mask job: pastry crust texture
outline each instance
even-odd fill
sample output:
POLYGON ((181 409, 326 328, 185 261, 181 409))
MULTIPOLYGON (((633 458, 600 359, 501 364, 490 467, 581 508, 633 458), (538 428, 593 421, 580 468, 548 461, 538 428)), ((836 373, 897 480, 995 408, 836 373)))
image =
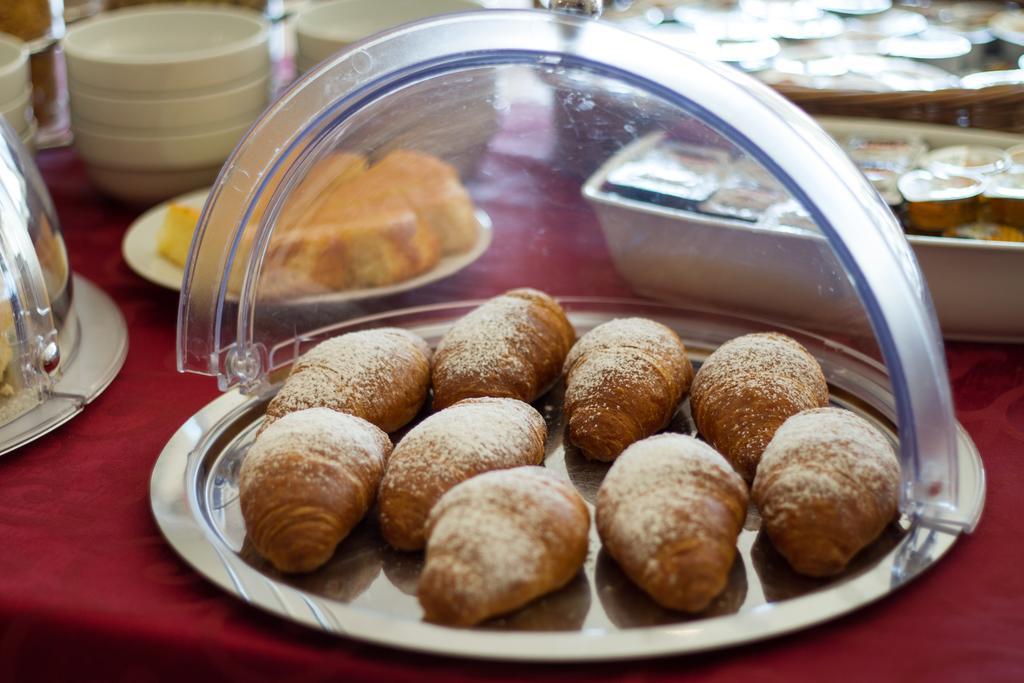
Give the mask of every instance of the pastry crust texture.
POLYGON ((555 300, 545 293, 531 289, 516 289, 488 301, 457 322, 446 334, 437 347, 432 378, 435 408, 445 408, 463 399, 483 396, 508 397, 530 402, 539 397, 560 375, 564 361, 575 338, 575 333, 564 312, 555 300))
POLYGON ((344 334, 324 341, 299 358, 280 390, 268 405, 264 428, 286 414, 311 407, 324 407, 363 418, 387 432, 392 432, 409 422, 422 408, 428 394, 430 371, 430 349, 424 340, 409 331, 397 328, 381 328, 344 334))
POLYGON ((338 545, 364 516, 374 500, 392 445, 386 434, 365 420, 323 408, 314 408, 289 414, 270 426, 258 437, 243 461, 239 476, 240 503, 248 537, 258 552, 282 572, 305 572, 314 570, 329 560, 338 545))
POLYGON ((665 608, 692 613, 703 611, 725 588, 736 553, 736 542, 746 517, 748 494, 746 485, 722 456, 704 442, 681 434, 662 434, 645 439, 630 446, 612 465, 598 493, 596 517, 597 528, 605 548, 632 581, 665 608))
POLYGON ((643 318, 616 319, 598 326, 582 337, 572 348, 565 362, 566 374, 565 412, 570 439, 588 458, 605 461, 614 460, 629 444, 653 434, 667 425, 693 380, 693 369, 683 344, 676 333, 662 324, 643 318))
POLYGON ((430 514, 425 565, 418 586, 418 596, 426 620, 456 626, 469 626, 520 607, 538 597, 563 587, 578 573, 588 554, 589 510, 573 486, 542 467, 521 467, 482 474, 455 486, 442 497, 430 514))
POLYGON ((400 550, 418 550, 424 546, 426 521, 431 510, 444 493, 463 481, 487 471, 539 464, 543 461, 547 431, 545 421, 534 408, 518 400, 503 398, 479 398, 464 400, 423 420, 400 441, 390 459, 381 485, 379 502, 381 530, 388 543, 400 550))
POLYGON ((765 450, 752 491, 766 531, 774 546, 797 572, 812 576, 827 576, 839 573, 858 552, 877 538, 897 514, 901 476, 899 462, 889 441, 870 423, 848 410, 825 408, 804 411, 788 419, 777 432, 765 450))
POLYGON ((741 336, 724 344, 708 357, 697 373, 690 390, 692 416, 701 435, 726 458, 748 483, 753 481, 762 453, 777 429, 789 417, 803 410, 828 406, 828 388, 822 371, 816 360, 797 341, 783 334, 769 332, 741 336))

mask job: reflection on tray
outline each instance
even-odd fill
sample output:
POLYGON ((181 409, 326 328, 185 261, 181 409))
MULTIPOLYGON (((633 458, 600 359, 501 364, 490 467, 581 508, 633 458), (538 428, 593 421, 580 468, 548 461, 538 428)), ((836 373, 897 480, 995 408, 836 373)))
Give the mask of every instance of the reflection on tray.
POLYGON ((602 550, 598 555, 595 582, 600 586, 598 593, 604 610, 611 622, 619 628, 638 628, 671 624, 727 615, 738 612, 746 600, 747 592, 747 578, 742 558, 738 554, 731 569, 726 587, 702 613, 691 615, 666 609, 656 603, 630 580, 606 551, 602 550))
POLYGON ((330 561, 318 570, 307 574, 281 574, 267 561, 262 558, 247 539, 239 554, 244 560, 262 573, 275 580, 308 592, 345 603, 350 603, 360 596, 376 581, 384 566, 384 553, 386 545, 368 515, 346 538, 330 561))
POLYGON ((878 539, 853 558, 845 570, 836 577, 818 578, 802 575, 794 571, 787 562, 775 549, 765 533, 758 533, 750 551, 751 561, 760 581, 766 600, 773 602, 795 598, 827 587, 837 582, 857 575, 875 565, 878 560, 893 550, 904 536, 904 530, 894 522, 886 528, 878 539))

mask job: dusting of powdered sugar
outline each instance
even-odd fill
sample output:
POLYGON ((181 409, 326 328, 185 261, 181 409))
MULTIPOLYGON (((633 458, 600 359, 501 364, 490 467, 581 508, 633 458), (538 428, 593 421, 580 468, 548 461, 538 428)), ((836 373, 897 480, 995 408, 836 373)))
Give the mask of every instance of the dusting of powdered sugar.
POLYGON ((288 413, 310 407, 325 407, 362 416, 364 406, 376 404, 396 378, 408 373, 411 368, 422 368, 425 394, 430 352, 425 341, 409 331, 397 328, 381 328, 350 333, 329 339, 317 345, 297 361, 289 377, 268 407, 268 419, 274 419, 288 413))
POLYGON ((764 452, 753 487, 754 498, 764 514, 782 515, 801 512, 824 501, 835 502, 849 496, 874 498, 877 509, 895 514, 899 496, 900 466, 892 446, 885 436, 864 419, 849 411, 837 408, 823 408, 803 411, 789 418, 777 431, 764 452))
POLYGON ((722 455, 705 443, 689 436, 676 434, 662 434, 634 443, 621 454, 607 474, 598 493, 597 506, 597 524, 604 544, 625 550, 629 557, 624 563, 649 572, 656 571, 657 555, 660 548, 679 539, 690 538, 717 544, 721 538, 710 538, 706 514, 709 505, 720 505, 723 499, 728 499, 737 535, 742 526, 747 507, 747 487, 722 455))
POLYGON ((691 387, 691 405, 696 425, 702 434, 729 459, 748 480, 753 479, 760 455, 774 431, 787 417, 801 410, 826 406, 828 402, 828 388, 821 369, 816 360, 797 342, 788 336, 776 333, 759 333, 738 337, 724 344, 711 354, 698 371, 691 387), (716 407, 728 405, 733 414, 725 415, 716 412, 716 407))
POLYGON ((763 389, 765 399, 790 398, 793 403, 810 403, 807 407, 824 406, 828 401, 827 386, 818 362, 797 342, 788 336, 776 333, 757 333, 742 336, 725 343, 709 356, 697 373, 692 390, 694 395, 712 388, 717 392, 743 391, 763 389), (779 377, 782 381, 765 381, 779 377))
POLYGON ((339 465, 357 472, 382 470, 391 449, 391 442, 383 431, 363 419, 324 408, 312 408, 291 413, 279 419, 262 432, 248 452, 242 464, 239 479, 240 488, 245 489, 258 484, 261 479, 273 476, 282 467, 287 467, 291 481, 304 481, 313 486, 325 483, 323 479, 339 465), (300 455, 300 458, 281 458, 286 455, 300 455))
POLYGON ((564 367, 567 374, 580 358, 604 349, 633 349, 656 359, 669 366, 678 382, 688 384, 693 372, 682 342, 673 330, 655 321, 643 318, 625 318, 611 320, 596 327, 579 339, 569 352, 564 367))
POLYGON ((514 395, 507 393, 512 387, 490 386, 499 377, 510 377, 523 384, 518 389, 531 395, 515 395, 524 400, 533 400, 534 395, 557 377, 574 336, 571 326, 558 304, 546 294, 524 288, 493 298, 459 320, 443 337, 436 350, 434 372, 435 398, 468 389, 471 393, 462 395, 514 395))
POLYGON ((541 467, 518 467, 479 475, 455 486, 442 497, 429 516, 425 573, 440 572, 453 579, 462 600, 471 605, 485 604, 493 596, 519 590, 547 572, 546 567, 564 561, 555 558, 584 550, 579 556, 581 563, 585 555, 589 526, 589 514, 580 496, 567 480, 541 467))
POLYGON ((547 427, 541 415, 530 405, 514 399, 502 398, 475 398, 464 400, 427 418, 410 431, 398 444, 389 460, 380 491, 381 522, 388 540, 395 540, 394 530, 415 545, 420 545, 425 522, 432 507, 443 494, 457 484, 475 475, 491 470, 538 464, 543 460, 547 427))
POLYGON ((662 387, 672 387, 672 378, 663 373, 662 369, 651 356, 631 349, 603 349, 586 357, 586 361, 574 367, 567 380, 565 404, 574 407, 584 402, 589 409, 614 410, 629 409, 629 407, 607 402, 614 392, 621 393, 626 392, 631 393, 638 389, 642 392, 638 399, 646 400, 662 387))

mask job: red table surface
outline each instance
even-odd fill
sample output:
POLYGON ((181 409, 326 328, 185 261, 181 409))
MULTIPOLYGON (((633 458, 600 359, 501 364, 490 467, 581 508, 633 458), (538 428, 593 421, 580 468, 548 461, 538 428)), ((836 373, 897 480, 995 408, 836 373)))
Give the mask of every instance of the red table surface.
POLYGON ((1024 526, 1019 495, 1024 486, 1024 346, 950 343, 946 349, 958 416, 980 449, 989 478, 985 513, 977 532, 959 541, 945 559, 911 584, 875 604, 827 624, 764 642, 701 655, 619 663, 567 665, 531 665, 468 661, 404 653, 318 633, 268 615, 222 592, 189 568, 164 541, 149 511, 149 476, 159 453, 176 428, 218 394, 213 379, 177 374, 175 356, 176 294, 145 283, 128 269, 119 252, 124 229, 139 213, 96 197, 72 152, 43 152, 38 159, 57 206, 74 268, 113 296, 127 320, 131 334, 128 359, 118 378, 85 412, 59 430, 0 459, 0 681, 156 681, 160 680, 329 681, 459 681, 528 679, 532 681, 817 680, 1024 680, 1024 526))

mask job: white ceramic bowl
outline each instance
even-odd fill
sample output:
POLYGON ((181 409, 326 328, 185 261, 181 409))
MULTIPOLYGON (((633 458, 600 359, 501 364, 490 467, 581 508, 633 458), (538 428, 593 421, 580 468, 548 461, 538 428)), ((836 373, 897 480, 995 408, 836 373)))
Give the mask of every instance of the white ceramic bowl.
POLYGON ((88 176, 95 187, 106 194, 127 203, 138 205, 151 205, 182 194, 186 192, 211 185, 220 171, 221 165, 205 167, 174 170, 144 170, 129 168, 106 168, 102 166, 86 164, 85 169, 88 176))
POLYGON ((105 168, 159 171, 204 168, 222 164, 251 125, 250 121, 224 128, 187 135, 163 134, 133 135, 119 135, 108 129, 92 127, 78 122, 72 122, 75 147, 86 164, 105 168))
POLYGON ((124 96, 116 92, 95 89, 70 81, 68 85, 70 105, 73 114, 80 122, 99 124, 124 129, 125 134, 138 129, 170 129, 209 125, 263 111, 269 100, 270 77, 265 73, 259 72, 234 87, 228 87, 196 96, 182 97, 145 98, 124 96))
POLYGON ((79 84, 102 89, 152 93, 207 87, 236 81, 257 72, 269 73, 269 25, 262 15, 250 10, 221 7, 165 6, 148 6, 100 14, 70 27, 64 42, 69 77, 79 84))
POLYGON ((7 103, 19 96, 26 88, 29 82, 28 59, 29 52, 25 43, 11 36, 4 34, 0 34, 0 105, 7 103))
POLYGON ((21 94, 14 99, 8 102, 0 102, 0 115, 7 120, 16 133, 20 135, 26 131, 32 119, 31 94, 31 90, 26 87, 21 94))
POLYGON ((334 0, 329 2, 312 3, 300 11, 296 19, 297 42, 298 50, 307 60, 317 63, 349 44, 394 26, 441 14, 484 9, 484 4, 478 0, 359 0, 334 0))

